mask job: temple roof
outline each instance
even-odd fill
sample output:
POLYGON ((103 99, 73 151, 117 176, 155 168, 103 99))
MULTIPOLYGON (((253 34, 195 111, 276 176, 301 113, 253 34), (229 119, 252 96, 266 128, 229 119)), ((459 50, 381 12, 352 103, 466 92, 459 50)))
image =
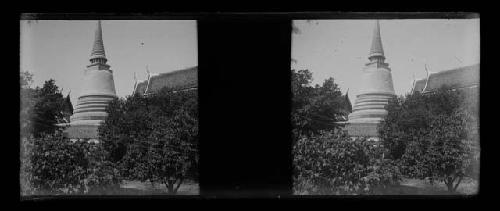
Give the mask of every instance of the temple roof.
POLYGON ((134 91, 134 93, 146 94, 154 92, 159 90, 164 87, 168 87, 177 90, 181 90, 193 88, 197 88, 198 85, 197 76, 198 71, 197 66, 190 68, 172 71, 172 72, 158 74, 154 75, 152 74, 149 79, 138 83, 134 91))
POLYGON ((375 24, 375 27, 373 33, 372 42, 369 54, 369 57, 376 56, 380 56, 384 57, 384 53, 382 43, 380 34, 380 30, 379 21, 377 20, 375 24))
POLYGON ((427 78, 421 79, 415 82, 413 89, 413 92, 417 92, 428 93, 440 88, 444 85, 448 86, 452 89, 460 90, 464 94, 461 103, 464 108, 469 111, 472 116, 475 117, 472 121, 467 123, 473 125, 474 127, 478 127, 479 108, 480 99, 479 98, 479 86, 480 68, 478 63, 474 65, 466 66, 430 74, 427 82, 427 78))
POLYGON ((95 38, 93 47, 90 58, 106 58, 105 53, 102 37, 102 32, 101 21, 99 20, 97 24, 97 28, 95 32, 95 38))
POLYGON ((472 87, 479 85, 479 63, 474 65, 466 66, 448 70, 432 73, 428 76, 428 80, 425 78, 416 81, 413 88, 413 91, 423 92, 430 91, 437 89, 444 85, 457 89, 463 88, 472 87))

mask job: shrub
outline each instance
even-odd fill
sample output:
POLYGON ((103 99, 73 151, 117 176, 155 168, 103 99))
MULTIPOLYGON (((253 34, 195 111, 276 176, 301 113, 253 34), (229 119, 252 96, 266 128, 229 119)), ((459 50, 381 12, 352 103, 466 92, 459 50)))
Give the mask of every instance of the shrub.
POLYGON ((319 135, 308 138, 303 137, 298 140, 293 149, 295 170, 294 175, 294 182, 295 192, 299 193, 318 194, 367 194, 372 193, 377 187, 382 187, 396 183, 400 180, 399 168, 391 161, 383 158, 384 148, 377 143, 363 138, 352 139, 342 132, 337 133, 323 132, 319 135))
POLYGON ((31 171, 33 176, 32 185, 36 193, 40 194, 83 193, 84 187, 83 181, 86 176, 86 170, 88 163, 85 159, 85 153, 81 142, 70 142, 63 139, 61 135, 53 135, 45 135, 39 138, 31 139, 33 146, 32 152, 29 158, 31 161, 32 167, 31 171))
POLYGON ((89 163, 89 167, 87 169, 87 175, 84 181, 86 194, 103 194, 112 193, 118 189, 122 179, 120 176, 119 171, 109 159, 108 152, 104 150, 102 143, 93 143, 87 143, 86 152, 87 159, 89 163))
POLYGON ((63 138, 61 132, 57 132, 54 134, 45 135, 39 138, 28 138, 23 141, 25 148, 23 155, 21 168, 23 195, 40 194, 79 194, 96 193, 95 190, 118 183, 119 179, 114 168, 108 161, 104 160, 106 153, 98 143, 90 143, 83 141, 70 141, 63 138))
POLYGON ((20 149, 20 187, 21 195, 31 195, 35 194, 35 190, 32 184, 33 184, 33 175, 32 171, 33 167, 32 165, 31 156, 33 152, 33 140, 32 142, 33 137, 29 137, 21 136, 20 139, 20 149))

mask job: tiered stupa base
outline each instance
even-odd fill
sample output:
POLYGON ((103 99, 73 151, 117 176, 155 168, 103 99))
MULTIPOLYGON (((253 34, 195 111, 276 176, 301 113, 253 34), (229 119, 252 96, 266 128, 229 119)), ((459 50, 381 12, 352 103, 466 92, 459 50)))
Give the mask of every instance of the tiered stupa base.
POLYGON ((363 123, 359 122, 361 123, 348 123, 345 128, 350 136, 359 137, 378 137, 378 123, 363 123))
POLYGON ((74 139, 98 139, 99 135, 98 134, 98 128, 102 121, 90 120, 86 121, 77 122, 70 124, 70 126, 65 129, 63 133, 65 138, 74 139))
POLYGON ((353 113, 350 114, 348 123, 346 125, 346 129, 349 135, 352 136, 378 137, 378 127, 380 123, 385 117, 387 114, 387 110, 385 110, 385 106, 387 105, 390 98, 394 96, 392 93, 371 93, 367 94, 363 94, 358 96, 355 104, 353 108, 353 113))
POLYGON ((71 117, 71 122, 64 132, 64 137, 71 139, 98 139, 98 127, 105 119, 107 117, 106 108, 109 102, 116 97, 113 95, 89 95, 80 97, 76 106, 74 113, 71 117))

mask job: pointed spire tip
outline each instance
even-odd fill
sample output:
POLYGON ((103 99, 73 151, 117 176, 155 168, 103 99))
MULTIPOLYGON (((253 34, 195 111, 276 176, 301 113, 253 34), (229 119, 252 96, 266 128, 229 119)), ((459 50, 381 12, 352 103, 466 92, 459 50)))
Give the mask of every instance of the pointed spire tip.
POLYGON ((374 29, 373 33, 372 42, 370 50, 369 57, 376 56, 380 56, 384 57, 384 53, 381 38, 380 33, 380 29, 379 20, 376 20, 374 29))
POLYGON ((93 48, 91 54, 91 59, 94 58, 106 58, 103 41, 102 38, 102 33, 101 20, 98 20, 97 24, 97 28, 95 32, 95 36, 93 48))

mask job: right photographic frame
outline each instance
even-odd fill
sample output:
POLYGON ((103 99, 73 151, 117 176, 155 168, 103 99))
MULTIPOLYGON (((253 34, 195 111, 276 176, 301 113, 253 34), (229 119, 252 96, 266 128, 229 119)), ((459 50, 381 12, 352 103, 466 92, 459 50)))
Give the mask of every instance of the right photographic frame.
POLYGON ((479 118, 480 35, 480 14, 469 14, 465 18, 453 19, 340 19, 294 20, 292 24, 291 71, 292 98, 291 103, 293 174, 293 195, 474 195, 479 193, 479 167, 480 161, 479 118))

